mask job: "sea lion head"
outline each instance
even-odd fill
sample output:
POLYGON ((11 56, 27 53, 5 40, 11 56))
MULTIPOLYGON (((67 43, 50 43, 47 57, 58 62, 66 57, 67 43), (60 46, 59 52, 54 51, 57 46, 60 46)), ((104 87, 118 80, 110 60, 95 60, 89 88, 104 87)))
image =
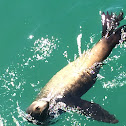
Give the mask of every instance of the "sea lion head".
POLYGON ((43 123, 46 119, 46 118, 48 115, 48 111, 49 103, 47 101, 39 100, 40 101, 35 101, 27 108, 26 112, 28 115, 26 119, 30 122, 35 124, 39 124, 38 125, 43 123))

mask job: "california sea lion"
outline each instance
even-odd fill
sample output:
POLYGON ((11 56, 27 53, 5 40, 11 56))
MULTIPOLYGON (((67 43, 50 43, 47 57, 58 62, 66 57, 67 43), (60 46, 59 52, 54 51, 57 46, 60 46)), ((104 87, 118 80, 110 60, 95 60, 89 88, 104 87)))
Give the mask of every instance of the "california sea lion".
POLYGON ((74 61, 70 63, 54 75, 52 78, 45 86, 38 95, 38 96, 32 104, 28 107, 26 112, 28 113, 27 120, 35 124, 43 124, 50 121, 46 121, 55 118, 64 112, 69 111, 69 109, 74 110, 79 113, 89 117, 95 120, 110 123, 116 123, 119 121, 114 117, 116 116, 112 115, 97 104, 83 100, 80 97, 84 94, 92 87, 96 80, 97 75, 102 65, 102 61, 108 57, 114 47, 121 41, 123 41, 122 42, 126 40, 125 31, 126 33, 126 25, 124 25, 118 28, 120 22, 123 18, 123 12, 122 12, 117 16, 114 14, 109 14, 107 11, 107 14, 103 13, 101 14, 102 20, 102 37, 98 43, 90 50, 83 54, 78 58, 74 61))

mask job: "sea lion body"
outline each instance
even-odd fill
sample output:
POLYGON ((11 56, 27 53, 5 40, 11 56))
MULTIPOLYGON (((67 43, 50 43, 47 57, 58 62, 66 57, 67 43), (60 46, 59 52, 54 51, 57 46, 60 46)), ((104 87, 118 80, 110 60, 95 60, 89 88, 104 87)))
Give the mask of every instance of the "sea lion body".
MULTIPOLYGON (((68 93, 69 92, 71 92, 71 94, 80 97, 87 91, 87 86, 91 87, 94 83, 96 78, 96 76, 99 71, 101 64, 102 61, 110 54, 113 47, 109 44, 113 42, 111 41, 110 43, 106 38, 102 38, 92 49, 93 50, 89 50, 83 54, 78 58, 75 61, 71 62, 66 66, 54 75, 51 80, 47 83, 45 87, 44 87, 39 95, 40 98, 44 97, 46 98, 52 91, 54 96, 59 94, 60 95, 64 95, 68 93), (92 72, 94 73, 91 73, 92 72)), ((113 44, 116 45, 116 43, 113 44)), ((119 41, 119 38, 118 39, 119 41)))
POLYGON ((117 29, 117 27, 119 23, 123 18, 123 13, 120 13, 118 17, 110 18, 114 15, 109 15, 108 12, 106 16, 103 12, 102 16, 105 17, 105 20, 102 19, 103 32, 102 33, 102 38, 92 49, 87 51, 74 61, 70 63, 65 67, 55 74, 52 78, 45 86, 38 95, 34 102, 28 107, 27 112, 31 118, 27 118, 29 122, 35 123, 38 124, 43 124, 46 119, 47 121, 47 118, 51 118, 55 117, 55 114, 56 110, 60 114, 66 111, 65 107, 72 107, 77 109, 80 113, 90 117, 95 120, 100 121, 111 123, 117 123, 118 121, 115 117, 108 112, 102 108, 97 104, 86 101, 81 99, 80 97, 88 91, 92 86, 95 83, 97 75, 102 65, 102 61, 108 57, 112 50, 119 42, 122 36, 122 29, 125 31, 126 28, 125 25, 117 29), (109 19, 110 22, 109 27, 107 24, 109 19))

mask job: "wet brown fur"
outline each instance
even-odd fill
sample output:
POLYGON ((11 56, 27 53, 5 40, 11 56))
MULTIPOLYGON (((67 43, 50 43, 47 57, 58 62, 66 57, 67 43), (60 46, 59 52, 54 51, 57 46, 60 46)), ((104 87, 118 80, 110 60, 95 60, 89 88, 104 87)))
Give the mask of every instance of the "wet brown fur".
MULTIPOLYGON (((76 95, 78 91, 79 90, 84 89, 81 87, 85 87, 88 84, 92 86, 94 82, 92 82, 92 76, 89 76, 91 75, 87 73, 90 67, 92 67, 92 65, 98 62, 101 62, 108 57, 108 56, 111 52, 114 47, 118 42, 120 38, 120 36, 119 35, 115 35, 113 34, 110 38, 106 38, 104 37, 89 51, 83 54, 78 58, 74 61, 70 63, 65 67, 55 74, 52 78, 46 85, 42 90, 39 95, 37 99, 36 100, 41 98, 45 98, 50 94, 51 94, 52 92, 53 96, 60 94, 60 95, 64 95, 68 92, 70 92, 73 94, 71 95, 76 95), (87 77, 82 77, 85 76, 87 77), (79 83, 80 82, 82 83, 79 83)), ((83 94, 80 94, 81 97, 84 93, 82 90, 83 94)))

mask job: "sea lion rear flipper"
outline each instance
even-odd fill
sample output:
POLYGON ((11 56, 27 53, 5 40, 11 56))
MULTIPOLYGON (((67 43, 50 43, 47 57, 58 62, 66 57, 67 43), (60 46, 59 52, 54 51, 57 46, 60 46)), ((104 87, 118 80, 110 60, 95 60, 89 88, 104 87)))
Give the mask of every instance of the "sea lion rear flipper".
POLYGON ((109 112, 105 110, 99 105, 95 103, 90 102, 85 100, 80 99, 82 98, 76 97, 72 97, 72 96, 68 98, 65 98, 65 101, 64 101, 68 107, 72 108, 76 108, 77 112, 81 113, 82 114, 95 120, 109 123, 118 123, 118 121, 115 117, 115 116, 110 114, 109 112))
POLYGON ((118 16, 113 13, 109 14, 108 11, 106 15, 104 12, 101 14, 102 28, 102 38, 104 36, 108 37, 109 36, 113 33, 116 28, 117 30, 118 25, 119 26, 121 19, 122 21, 124 17, 123 16, 123 12, 121 11, 118 16))

